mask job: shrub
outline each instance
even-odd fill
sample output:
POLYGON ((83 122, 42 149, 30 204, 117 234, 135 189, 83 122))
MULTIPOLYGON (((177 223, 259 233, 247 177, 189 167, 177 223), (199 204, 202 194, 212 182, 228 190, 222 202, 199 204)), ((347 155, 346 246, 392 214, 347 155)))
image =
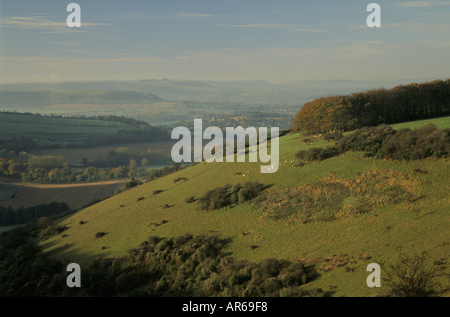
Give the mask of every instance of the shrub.
POLYGON ((306 161, 313 161, 318 160, 320 161, 337 155, 340 153, 336 147, 318 148, 314 147, 307 150, 302 150, 296 153, 295 156, 299 159, 306 161))
POLYGON ((59 234, 68 229, 66 226, 55 226, 53 225, 48 227, 45 229, 41 230, 40 234, 40 238, 43 240, 45 240, 49 238, 50 237, 55 236, 59 234))
POLYGON ((162 190, 155 190, 154 192, 153 190, 153 195, 156 195, 164 191, 162 190))
POLYGON ((159 243, 162 239, 156 236, 150 236, 148 239, 149 244, 154 245, 159 243))
POLYGON ((186 200, 186 203, 191 203, 195 201, 195 197, 194 196, 190 196, 192 197, 188 197, 186 200))
POLYGON ((99 238, 107 234, 104 232, 97 232, 95 235, 96 238, 99 238))
POLYGON ((328 158, 333 157, 339 154, 338 150, 334 147, 330 147, 323 149, 317 156, 318 160, 321 161, 328 158))
POLYGON ((45 229, 49 227, 49 226, 53 224, 53 223, 49 217, 42 217, 38 219, 37 226, 38 229, 45 229))
POLYGON ((247 182, 242 186, 240 183, 233 186, 228 184, 223 187, 219 187, 209 191, 202 196, 199 200, 198 205, 201 210, 214 210, 222 208, 232 204, 238 203, 242 203, 257 197, 264 188, 264 185, 258 182, 247 182))
POLYGON ((343 138, 343 134, 341 132, 335 131, 336 132, 327 133, 323 135, 323 138, 328 141, 337 141, 343 138))
POLYGON ((299 159, 307 161, 312 161, 317 160, 317 156, 322 150, 322 148, 321 148, 314 147, 307 150, 302 150, 296 153, 295 156, 299 159))
POLYGON ((139 183, 136 181, 133 180, 129 182, 124 185, 124 188, 127 189, 128 189, 138 186, 139 183))
POLYGON ((181 177, 174 179, 174 183, 176 183, 182 180, 187 181, 187 178, 185 177, 181 177))

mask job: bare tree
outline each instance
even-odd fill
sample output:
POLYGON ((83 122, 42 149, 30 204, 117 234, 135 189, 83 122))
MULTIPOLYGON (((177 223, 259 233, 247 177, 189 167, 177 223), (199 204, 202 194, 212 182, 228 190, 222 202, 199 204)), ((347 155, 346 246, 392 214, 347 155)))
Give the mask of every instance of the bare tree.
POLYGON ((381 275, 382 283, 390 288, 387 295, 397 297, 439 297, 445 295, 450 289, 449 285, 441 284, 445 277, 450 280, 450 274, 446 272, 448 268, 446 261, 434 261, 434 263, 430 263, 428 253, 416 254, 412 256, 408 256, 399 251, 398 262, 394 264, 388 264, 384 261, 381 265, 381 275))

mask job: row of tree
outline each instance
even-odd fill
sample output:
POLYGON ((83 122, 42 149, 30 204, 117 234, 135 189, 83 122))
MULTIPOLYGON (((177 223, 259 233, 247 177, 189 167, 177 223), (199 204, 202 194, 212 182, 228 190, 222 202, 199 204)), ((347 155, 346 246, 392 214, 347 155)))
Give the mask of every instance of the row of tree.
POLYGON ((69 163, 65 162, 62 157, 54 156, 48 156, 40 157, 34 156, 27 161, 23 160, 19 161, 12 159, 6 159, 0 158, 0 175, 20 178, 25 182, 52 183, 67 183, 86 182, 112 180, 125 178, 144 177, 151 175, 156 175, 158 172, 152 168, 141 168, 137 169, 135 165, 131 164, 128 166, 122 166, 111 168, 100 169, 94 166, 90 166, 85 169, 81 169, 77 171, 72 171, 69 163))
POLYGON ((162 165, 171 164, 173 161, 170 154, 170 149, 150 149, 144 154, 140 154, 136 152, 129 148, 123 147, 118 149, 115 151, 110 151, 106 157, 104 158, 100 156, 93 161, 89 161, 87 158, 83 158, 81 162, 84 166, 93 166, 101 168, 110 167, 114 167, 125 166, 129 165, 134 167, 139 166, 147 167, 153 165, 162 165))
POLYGON ((321 160, 336 156, 351 150, 356 151, 365 151, 364 157, 374 157, 380 159, 405 160, 418 160, 431 157, 438 158, 446 158, 450 157, 450 128, 442 129, 437 129, 435 125, 431 124, 427 125, 415 130, 411 130, 407 128, 396 130, 384 124, 382 124, 377 127, 366 127, 356 130, 352 133, 345 136, 342 135, 334 137, 335 145, 323 148, 315 147, 300 151, 296 153, 296 157, 302 160, 308 161, 321 160))
POLYGON ((52 202, 48 204, 37 205, 25 208, 23 206, 15 210, 10 206, 7 208, 0 206, 0 226, 6 226, 13 225, 24 224, 34 219, 44 217, 48 217, 63 212, 71 210, 70 209, 65 202, 52 202))
POLYGON ((47 170, 43 168, 39 168, 21 173, 21 179, 25 182, 50 183, 68 183, 91 182, 98 181, 115 180, 124 178, 145 177, 152 173, 154 169, 148 168, 150 169, 141 168, 139 170, 131 166, 123 166, 115 168, 100 169, 91 166, 83 170, 81 169, 75 172, 62 168, 56 168, 51 170, 47 170))
POLYGON ((350 94, 317 99, 305 104, 295 117, 293 121, 292 130, 301 132, 307 135, 335 131, 349 131, 366 126, 374 126, 384 123, 393 123, 441 116, 450 114, 450 79, 440 80, 418 84, 400 85, 389 90, 383 89, 371 90, 350 94))
POLYGON ((65 116, 52 113, 49 115, 45 115, 38 113, 24 112, 22 113, 15 110, 12 111, 4 110, 0 112, 0 114, 11 114, 20 115, 35 116, 44 117, 61 118, 65 118, 69 119, 71 118, 91 120, 97 120, 115 122, 120 122, 132 125, 139 126, 145 125, 148 126, 150 124, 144 121, 132 118, 128 118, 123 116, 107 115, 93 115, 89 116, 85 115, 79 115, 65 116))

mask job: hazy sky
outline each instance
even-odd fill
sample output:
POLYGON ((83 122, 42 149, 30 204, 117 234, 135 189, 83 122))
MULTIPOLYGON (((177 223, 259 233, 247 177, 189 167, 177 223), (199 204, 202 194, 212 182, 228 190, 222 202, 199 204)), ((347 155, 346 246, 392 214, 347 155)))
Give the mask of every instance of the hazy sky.
POLYGON ((450 1, 376 1, 381 7, 381 28, 369 28, 365 22, 369 14, 366 10, 371 1, 351 0, 255 0, 164 0, 130 0, 126 1, 104 0, 74 1, 81 6, 81 28, 70 28, 66 25, 68 0, 2 0, 0 4, 0 83, 15 82, 35 82, 95 80, 176 79, 211 80, 264 80, 275 83, 309 79, 388 80, 416 78, 450 78, 450 1))

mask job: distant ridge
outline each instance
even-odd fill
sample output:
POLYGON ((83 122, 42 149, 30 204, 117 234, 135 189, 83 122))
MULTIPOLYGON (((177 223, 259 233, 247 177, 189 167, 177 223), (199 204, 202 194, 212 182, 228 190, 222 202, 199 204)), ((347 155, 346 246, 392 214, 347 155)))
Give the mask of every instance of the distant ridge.
POLYGON ((85 90, 57 90, 53 91, 47 90, 41 90, 39 91, 0 91, 0 107, 17 108, 44 107, 59 104, 144 104, 148 104, 160 101, 164 99, 150 93, 143 93, 132 91, 107 91, 85 90))

